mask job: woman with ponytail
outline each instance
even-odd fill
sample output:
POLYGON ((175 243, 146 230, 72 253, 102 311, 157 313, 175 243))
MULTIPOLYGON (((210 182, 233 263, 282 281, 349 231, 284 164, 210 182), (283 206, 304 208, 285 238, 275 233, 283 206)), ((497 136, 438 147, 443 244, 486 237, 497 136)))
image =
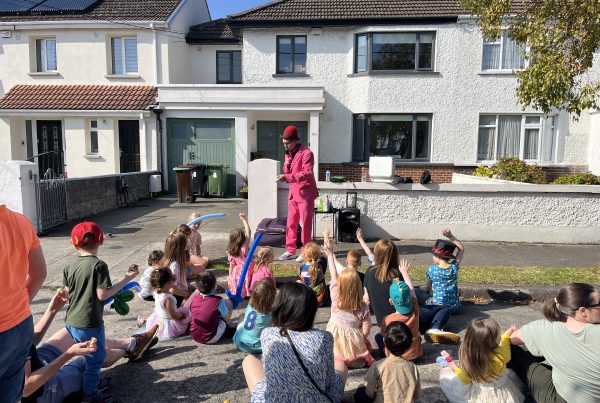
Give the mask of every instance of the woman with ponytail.
POLYGON ((535 402, 600 402, 600 325, 600 292, 590 284, 572 283, 560 289, 556 298, 548 301, 544 307, 544 319, 531 322, 513 333, 511 337, 511 360, 508 366, 513 369, 528 387, 535 402), (528 351, 521 349, 523 344, 528 351))

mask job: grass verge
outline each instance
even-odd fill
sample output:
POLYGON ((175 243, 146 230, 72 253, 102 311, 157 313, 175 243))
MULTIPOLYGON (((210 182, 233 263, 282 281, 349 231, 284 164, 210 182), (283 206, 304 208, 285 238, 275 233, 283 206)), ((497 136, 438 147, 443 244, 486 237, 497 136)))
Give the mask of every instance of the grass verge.
MULTIPOLYGON (((460 268, 459 279, 460 283, 491 284, 516 285, 564 285, 574 282, 581 282, 591 284, 600 284, 600 267, 580 268, 561 268, 527 267, 485 266, 464 266, 460 268)), ((270 265, 276 277, 295 277, 298 265, 274 263, 270 265)), ((428 265, 417 265, 410 268, 410 274, 413 281, 421 283, 425 282, 428 265)), ((227 274, 229 265, 222 263, 213 263, 209 266, 222 274, 227 274)), ((364 266, 360 269, 364 271, 368 267, 364 266)))

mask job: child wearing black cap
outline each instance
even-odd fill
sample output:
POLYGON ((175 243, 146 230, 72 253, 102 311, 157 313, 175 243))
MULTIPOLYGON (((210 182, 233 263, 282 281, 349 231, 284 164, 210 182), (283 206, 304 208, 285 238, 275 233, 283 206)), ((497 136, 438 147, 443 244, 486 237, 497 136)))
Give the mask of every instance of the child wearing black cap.
POLYGON ((438 239, 432 249, 433 265, 430 266, 427 272, 426 291, 431 297, 427 299, 426 304, 448 306, 452 314, 458 313, 460 309, 458 282, 458 277, 459 265, 464 254, 464 245, 454 236, 449 228, 445 228, 441 234, 450 240, 438 239))

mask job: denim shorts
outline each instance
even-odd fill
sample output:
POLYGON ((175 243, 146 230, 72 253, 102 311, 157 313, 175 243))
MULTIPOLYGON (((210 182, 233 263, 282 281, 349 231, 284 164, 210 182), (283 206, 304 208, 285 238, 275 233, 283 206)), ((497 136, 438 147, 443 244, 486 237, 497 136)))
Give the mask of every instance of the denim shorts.
MULTIPOLYGON (((79 357, 65 365, 51 378, 45 384, 42 396, 38 397, 37 403, 59 403, 63 401, 65 397, 73 393, 81 390, 83 386, 83 376, 85 368, 85 358, 79 357)), ((38 355, 43 364, 47 365, 59 357, 62 353, 58 348, 50 344, 45 344, 37 349, 38 355)))
POLYGON ((33 330, 33 320, 30 315, 28 318, 10 329, 0 333, 0 370, 0 401, 11 403, 19 401, 22 395, 24 382, 24 367, 32 344, 33 330))

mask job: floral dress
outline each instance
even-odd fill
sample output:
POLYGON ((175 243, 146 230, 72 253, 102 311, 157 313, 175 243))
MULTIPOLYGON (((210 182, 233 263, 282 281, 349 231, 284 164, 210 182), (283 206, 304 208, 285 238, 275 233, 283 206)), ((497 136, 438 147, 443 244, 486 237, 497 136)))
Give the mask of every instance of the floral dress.
MULTIPOLYGON (((230 264, 228 279, 228 287, 230 292, 235 296, 237 292, 237 287, 248 252, 248 245, 246 244, 241 247, 239 256, 234 256, 228 253, 228 260, 230 264)), ((250 295, 250 287, 253 269, 254 265, 251 262, 242 289, 242 297, 246 297, 250 295)))

